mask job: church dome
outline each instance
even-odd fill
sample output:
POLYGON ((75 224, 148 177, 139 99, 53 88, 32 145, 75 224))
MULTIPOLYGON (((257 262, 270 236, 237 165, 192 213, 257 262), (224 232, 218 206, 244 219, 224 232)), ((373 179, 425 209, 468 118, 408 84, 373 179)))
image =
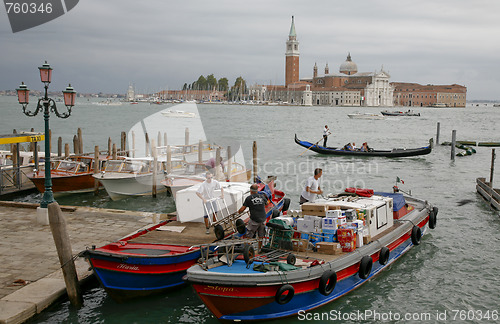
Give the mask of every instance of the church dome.
POLYGON ((350 75, 354 74, 358 72, 358 69, 356 63, 352 62, 351 58, 350 53, 349 53, 345 62, 343 62, 340 66, 339 72, 345 74, 350 75))

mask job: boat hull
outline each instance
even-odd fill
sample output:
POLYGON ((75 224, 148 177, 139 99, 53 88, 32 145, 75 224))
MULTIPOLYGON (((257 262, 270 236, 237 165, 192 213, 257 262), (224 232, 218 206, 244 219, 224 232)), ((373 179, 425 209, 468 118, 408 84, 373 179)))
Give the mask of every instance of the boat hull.
POLYGON ((425 147, 413 149, 404 149, 382 150, 360 151, 349 151, 337 148, 331 147, 324 147, 317 144, 312 143, 305 141, 299 140, 295 135, 295 142, 299 145, 303 147, 320 154, 332 155, 355 156, 368 156, 391 157, 408 157, 415 156, 426 155, 431 153, 432 149, 431 145, 425 147))
MULTIPOLYGON (((119 200, 131 196, 143 196, 152 194, 153 174, 133 174, 129 175, 125 174, 119 174, 115 176, 111 176, 98 174, 93 177, 99 180, 106 190, 112 200, 119 200)), ((159 175, 156 180, 157 192, 165 191, 168 189, 162 185, 159 175)))
MULTIPOLYGON (((51 171, 52 191, 56 194, 64 194, 77 193, 90 192, 94 190, 95 183, 95 179, 93 177, 93 173, 78 174, 70 175, 61 175, 54 171, 51 171)), ((39 172, 36 177, 32 174, 28 175, 29 179, 33 182, 36 188, 42 193, 45 191, 45 183, 44 172, 39 172)))
MULTIPOLYGON (((188 269, 185 279, 192 284, 194 290, 210 311, 221 321, 254 321, 267 320, 291 316, 307 312, 331 302, 357 288, 387 268, 414 246, 412 238, 413 223, 405 221, 398 229, 374 242, 355 251, 321 265, 299 270, 281 272, 271 271, 263 275, 247 269, 244 260, 238 260, 227 270, 208 269, 208 271, 202 270, 200 266, 196 265, 188 269), (319 289, 321 275, 328 271, 335 271, 337 280, 334 290, 328 295, 323 295, 319 289), (285 283, 293 287, 294 295, 287 303, 277 303, 276 296, 279 290, 285 283), (371 270, 366 278, 361 278, 359 274, 361 266, 360 258, 368 256, 374 261, 371 270), (390 256, 387 262, 383 265, 378 262, 380 251, 385 245, 390 251, 390 256), (236 273, 240 273, 239 282, 233 279, 236 273), (231 275, 224 275, 227 271, 231 275)), ((419 212, 415 211, 416 217, 406 218, 413 221, 420 228, 423 236, 427 231, 431 207, 419 212)))

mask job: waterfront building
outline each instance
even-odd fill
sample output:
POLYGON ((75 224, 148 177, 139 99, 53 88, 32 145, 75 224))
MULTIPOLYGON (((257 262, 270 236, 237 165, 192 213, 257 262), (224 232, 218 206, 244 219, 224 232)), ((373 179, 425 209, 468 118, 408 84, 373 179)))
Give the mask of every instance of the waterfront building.
POLYGON ((449 85, 422 85, 415 83, 392 82, 392 86, 394 87, 394 104, 398 106, 419 107, 465 107, 466 103, 466 98, 467 88, 464 86, 455 84, 449 85))

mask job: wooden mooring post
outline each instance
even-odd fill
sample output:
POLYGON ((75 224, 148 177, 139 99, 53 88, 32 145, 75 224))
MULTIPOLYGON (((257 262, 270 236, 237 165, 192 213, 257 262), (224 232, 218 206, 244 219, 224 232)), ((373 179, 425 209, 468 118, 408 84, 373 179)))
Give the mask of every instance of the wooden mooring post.
POLYGON ((252 161, 253 167, 253 182, 256 183, 257 181, 257 147, 257 143, 255 140, 253 143, 253 157, 252 161))
POLYGON ((69 299, 72 305, 76 307, 80 307, 83 305, 83 301, 78 280, 76 269, 73 258, 69 235, 68 234, 65 220, 61 210, 57 202, 53 202, 48 205, 48 210, 49 222, 51 230, 57 251, 63 274, 69 299))
MULTIPOLYGON (((99 146, 95 146, 94 155, 94 174, 98 174, 100 172, 99 153, 99 146)), ((94 195, 97 196, 99 191, 99 180, 96 178, 94 178, 94 195)))
POLYGON ((157 151, 154 138, 151 141, 153 159, 152 170, 152 197, 155 198, 157 197, 157 188, 156 184, 157 174, 157 161, 158 163, 157 155, 157 151))
POLYGON ((493 188, 494 169, 495 163, 496 153, 494 147, 492 150, 491 164, 490 175, 490 187, 493 188))
POLYGON ((452 134, 451 149, 451 160, 454 161, 455 161, 455 154, 456 138, 456 130, 452 130, 452 134))
POLYGON ((440 122, 437 122, 437 126, 436 139, 436 145, 439 145, 440 129, 440 122))
POLYGON ((84 153, 83 146, 83 136, 81 128, 79 128, 77 129, 78 141, 78 148, 79 154, 83 154, 84 153))

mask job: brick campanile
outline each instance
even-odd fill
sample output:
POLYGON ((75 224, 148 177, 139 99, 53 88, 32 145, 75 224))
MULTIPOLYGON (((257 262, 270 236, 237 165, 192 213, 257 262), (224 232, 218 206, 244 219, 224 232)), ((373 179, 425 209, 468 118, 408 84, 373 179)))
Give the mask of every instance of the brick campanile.
POLYGON ((286 50, 285 57, 286 55, 285 72, 285 86, 292 84, 299 81, 299 43, 297 40, 294 22, 294 18, 292 15, 292 21, 290 30, 289 37, 286 43, 286 50))

